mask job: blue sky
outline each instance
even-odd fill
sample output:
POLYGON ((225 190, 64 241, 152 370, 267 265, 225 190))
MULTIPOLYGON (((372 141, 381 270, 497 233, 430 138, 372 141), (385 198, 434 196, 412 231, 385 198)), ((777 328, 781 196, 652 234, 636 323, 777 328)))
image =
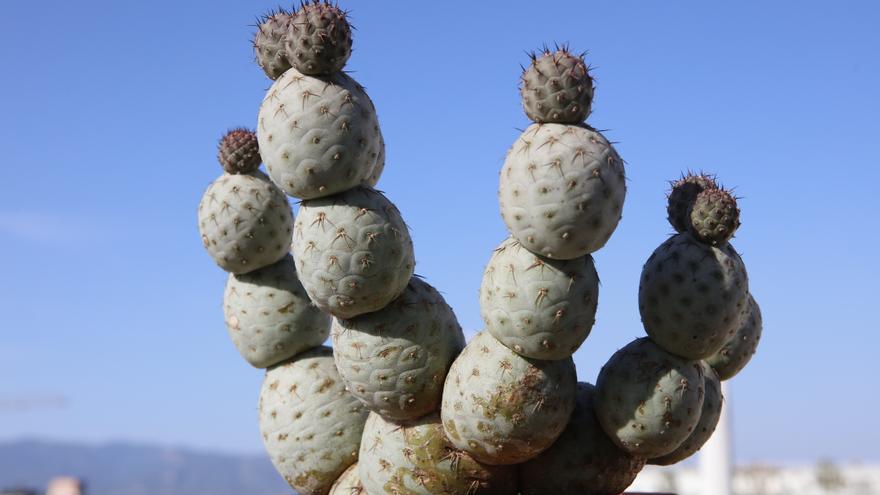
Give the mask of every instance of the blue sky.
MULTIPOLYGON (((752 291, 764 311, 765 333, 757 357, 733 383, 736 454, 739 460, 809 461, 818 458, 879 460, 880 430, 873 425, 880 402, 875 374, 880 335, 877 314, 878 169, 880 8, 875 2, 604 2, 559 1, 543 11, 533 2, 408 2, 344 0, 356 26, 355 50, 348 67, 374 99, 387 143, 388 165, 379 186, 399 207, 412 230, 419 273, 443 292, 469 333, 480 328, 477 292, 485 262, 506 234, 497 209, 497 177, 506 150, 528 123, 519 103, 517 80, 526 51, 557 40, 586 51, 598 83, 591 124, 604 130, 626 161, 629 188, 622 222, 608 245, 594 256, 602 281, 597 325, 575 358, 580 380, 591 381, 610 354, 643 333, 636 305, 640 266, 670 232, 664 211, 666 182, 690 167, 715 172, 741 196, 742 226, 734 243, 748 265, 752 291)), ((275 4, 254 2, 42 2, 36 12, 32 2, 6 1, 0 23, 0 144, 3 176, 0 198, 0 440, 33 436, 91 441, 136 440, 240 452, 262 452, 255 413, 261 373, 240 359, 227 336, 220 308, 225 276, 203 252, 196 225, 196 206, 204 189, 221 171, 215 159, 216 141, 229 126, 253 126, 268 81, 253 62, 250 41, 253 17, 275 4), (65 407, 12 408, 9 403, 65 397, 65 407)))

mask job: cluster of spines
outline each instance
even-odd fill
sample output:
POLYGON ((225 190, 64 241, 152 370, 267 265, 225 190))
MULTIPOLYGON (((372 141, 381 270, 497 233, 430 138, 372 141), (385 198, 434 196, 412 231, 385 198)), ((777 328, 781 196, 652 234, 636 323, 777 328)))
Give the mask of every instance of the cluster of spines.
POLYGON ((731 239, 740 225, 740 211, 737 204, 737 198, 730 191, 719 184, 715 175, 689 172, 675 181, 671 181, 668 195, 667 210, 669 222, 678 233, 688 232, 699 241, 714 246, 722 245, 731 239))

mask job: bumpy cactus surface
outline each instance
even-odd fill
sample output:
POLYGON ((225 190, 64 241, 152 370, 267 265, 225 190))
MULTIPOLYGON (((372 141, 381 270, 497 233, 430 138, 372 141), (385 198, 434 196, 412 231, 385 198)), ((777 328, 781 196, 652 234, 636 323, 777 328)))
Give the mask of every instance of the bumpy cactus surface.
POLYGON ((293 258, 289 254, 279 261, 266 267, 244 274, 229 274, 224 295, 224 314, 230 337, 241 355, 252 365, 258 368, 265 368, 312 348, 319 346, 326 340, 330 332, 330 316, 317 309, 309 298, 298 278, 293 258))
POLYGON ((623 161, 608 141, 597 131, 587 126, 552 124, 534 124, 526 129, 508 152, 500 178, 499 197, 502 217, 512 235, 530 251, 553 259, 574 259, 593 252, 605 245, 620 221, 626 191, 623 161))
POLYGON ((292 15, 286 39, 286 49, 290 63, 301 73, 311 75, 328 75, 340 72, 350 57, 352 44, 351 29, 346 13, 328 1, 315 0, 302 4, 292 15))
POLYGON ((643 267, 639 290, 639 305, 642 321, 649 336, 659 345, 670 352, 689 359, 705 359, 717 351, 734 335, 747 301, 748 277, 741 258, 730 244, 714 247, 695 240, 689 233, 672 236, 655 250, 643 267))
POLYGON ((542 495, 547 494, 570 495, 618 495, 632 483, 645 464, 645 458, 631 455, 617 447, 602 429, 595 415, 594 406, 595 386, 585 383, 578 383, 575 407, 568 425, 562 434, 549 449, 521 466, 520 490, 523 495, 542 495))
POLYGON ((253 43, 255 58, 258 64, 270 79, 275 80, 291 67, 286 51, 285 44, 290 21, 290 14, 283 9, 278 9, 267 14, 260 19, 257 25, 257 30, 254 36, 253 43))
POLYGON ((360 480, 358 468, 358 462, 348 467, 345 472, 338 478, 331 488, 328 495, 361 495, 365 493, 365 490, 360 480))
POLYGON ((615 444, 632 455, 650 458, 669 454, 685 441, 697 426, 704 397, 704 383, 703 368, 699 362, 687 360, 668 353, 647 338, 639 338, 615 353, 600 371, 596 385, 595 411, 601 426, 615 444))
POLYGON ((225 271, 238 274, 252 271, 276 262, 286 255, 290 247, 293 225, 293 215, 285 195, 260 170, 245 174, 225 174, 211 184, 202 197, 198 210, 199 229, 204 246, 216 263, 225 271))
POLYGON ((668 220, 677 233, 687 232, 691 208, 700 192, 707 189, 715 189, 719 188, 714 176, 702 173, 697 174, 690 172, 671 183, 671 189, 668 195, 667 208, 668 220))
POLYGON ((230 174, 235 174, 250 173, 257 170, 261 162, 257 138, 254 132, 243 128, 236 128, 226 133, 221 139, 218 145, 218 160, 226 172, 230 174))
POLYGON ((672 452, 663 456, 650 459, 649 463, 657 465, 671 465, 679 462, 695 454, 709 439, 714 432, 720 419, 723 402, 721 387, 721 382, 717 374, 704 360, 699 363, 703 369, 705 393, 699 421, 693 431, 683 443, 672 452))
POLYGON ((590 255, 570 260, 554 260, 533 254, 512 238, 508 238, 496 249, 485 270, 480 291, 480 307, 486 329, 497 339, 518 354, 535 359, 555 360, 569 358, 588 336, 595 320, 600 282, 590 255))
POLYGON ((397 209, 384 195, 370 188, 358 187, 331 197, 302 201, 295 227, 293 250, 301 280, 310 297, 319 308, 339 318, 350 318, 381 309, 401 294, 412 276, 415 264, 412 242, 407 228, 397 209))
POLYGON ((331 195, 353 188, 370 179, 381 153, 382 142, 375 107, 363 88, 349 76, 339 73, 320 78, 306 75, 291 68, 271 86, 259 110, 257 132, 261 154, 271 179, 288 194, 301 199, 309 199, 331 195))
POLYGON ((452 365, 446 380, 441 411, 444 429, 453 445, 471 454, 476 460, 489 464, 517 464, 532 458, 548 448, 563 431, 574 407, 576 386, 576 373, 572 358, 554 361, 529 360, 513 352, 484 331, 472 339, 452 365))
POLYGON ((528 117, 534 122, 545 123, 577 124, 582 122, 589 116, 593 95, 593 82, 585 62, 583 56, 571 54, 565 46, 552 52, 546 47, 541 55, 531 54, 531 65, 524 70, 521 79, 521 96, 524 109, 528 117))
POLYGON ((413 421, 391 422, 372 412, 366 422, 359 457, 359 474, 367 493, 378 495, 395 495, 399 494, 430 495, 488 494, 507 495, 516 493, 517 475, 515 466, 494 466, 480 463, 468 454, 455 448, 446 437, 438 414, 434 413, 413 421))
POLYGON ((740 372, 748 363, 756 351, 762 333, 763 323, 761 311, 753 296, 749 293, 747 307, 733 336, 717 353, 707 358, 707 362, 715 369, 721 380, 728 380, 740 372))
POLYGON ((349 319, 335 319, 332 332, 335 362, 348 390, 368 408, 387 418, 398 420, 415 419, 437 409, 440 403, 443 385, 448 368, 464 346, 464 336, 453 312, 436 289, 417 277, 413 277, 402 294, 381 310, 349 319))
POLYGON ((276 469, 293 488, 302 494, 326 494, 342 473, 352 464, 356 462, 364 425, 369 411, 346 390, 333 362, 332 351, 326 347, 319 347, 299 355, 267 370, 260 393, 259 414, 260 427, 265 447, 276 469))
POLYGON ((727 191, 723 189, 706 189, 698 194, 690 210, 688 228, 689 232, 698 240, 716 246, 726 243, 734 234, 740 224, 739 218, 740 214, 736 199, 727 191))

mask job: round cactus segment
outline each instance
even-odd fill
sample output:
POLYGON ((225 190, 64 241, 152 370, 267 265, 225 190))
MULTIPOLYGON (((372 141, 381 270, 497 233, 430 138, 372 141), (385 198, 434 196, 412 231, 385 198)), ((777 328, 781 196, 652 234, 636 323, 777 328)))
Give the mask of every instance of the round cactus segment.
POLYGON ((594 323, 598 300, 599 280, 591 255, 569 260, 554 260, 536 255, 526 249, 513 237, 504 241, 495 251, 486 268, 480 291, 481 312, 487 331, 506 346, 522 356, 535 359, 555 360, 569 358, 588 336, 594 323))
POLYGON ((350 57, 352 45, 351 27, 348 21, 346 13, 327 0, 314 0, 302 4, 292 15, 286 39, 286 47, 290 62, 299 72, 310 75, 329 75, 340 72, 350 57))
POLYGON ((690 172, 687 175, 683 176, 678 180, 671 183, 671 189, 668 195, 667 212, 669 222, 678 233, 686 232, 690 223, 690 213, 697 196, 703 191, 707 189, 716 189, 719 187, 714 176, 701 173, 697 174, 690 172))
POLYGON ((690 211, 690 221, 687 226, 689 231, 697 240, 716 246, 723 244, 732 238, 740 223, 740 213, 736 199, 728 191, 721 189, 706 189, 698 194, 690 211))
POLYGON ((474 337, 451 366, 444 388, 441 415, 446 434, 456 447, 469 453, 478 461, 495 465, 517 464, 533 458, 549 447, 563 431, 574 407, 576 384, 575 366, 571 358, 554 361, 531 360, 514 353, 485 331, 474 337))
POLYGON ((256 171, 248 174, 225 174, 216 180, 208 187, 201 200, 198 210, 199 229, 205 248, 217 264, 225 271, 238 274, 249 272, 277 262, 286 255, 290 248, 293 225, 293 215, 286 197, 262 172, 256 171))
POLYGON ((245 274, 229 274, 224 295, 224 311, 226 324, 231 338, 240 354, 254 367, 265 368, 322 344, 330 333, 330 316, 317 309, 309 298, 298 278, 293 258, 289 254, 276 263, 245 274))
POLYGON ((715 369, 721 380, 728 380, 740 372, 748 363, 755 353, 761 337, 763 324, 761 310, 751 294, 749 294, 746 309, 733 337, 715 354, 707 358, 707 362, 715 369))
POLYGON ((363 485, 360 480, 358 468, 358 461, 347 468, 346 470, 337 480, 332 486, 328 495, 363 495, 365 492, 363 485))
POLYGON ((294 228, 293 251, 301 281, 310 297, 319 308, 339 318, 350 318, 381 309, 401 294, 412 276, 415 262, 412 243, 407 227, 396 208, 384 195, 370 188, 358 187, 330 197, 303 201, 294 228))
POLYGON ((393 420, 414 419, 439 409, 444 381, 449 367, 464 345, 464 336, 453 312, 436 289, 417 277, 413 277, 402 294, 383 309, 350 319, 334 319, 332 332, 335 362, 347 389, 369 409, 393 420))
POLYGON ((703 368, 699 362, 687 360, 666 352, 646 337, 635 340, 615 353, 600 371, 596 385, 595 412, 601 426, 615 444, 632 455, 650 458, 669 454, 685 441, 697 426, 704 397, 703 368))
POLYGON ((258 169, 261 162, 256 134, 252 131, 242 128, 237 128, 226 133, 221 139, 218 145, 218 159, 225 171, 230 174, 241 174, 254 172, 258 169))
POLYGON ((621 217, 626 191, 623 161, 608 141, 598 132, 587 126, 552 124, 533 124, 524 131, 509 151, 500 176, 499 197, 502 217, 512 235, 529 250, 539 255, 555 259, 569 259, 578 258, 600 249, 609 240, 621 217))
POLYGON ((660 346, 669 352, 692 360, 705 359, 717 352, 734 335, 747 302, 748 278, 743 261, 729 243, 714 247, 695 240, 689 233, 672 236, 657 248, 643 267, 639 290, 639 307, 642 321, 648 335, 660 346))
POLYGON ((585 383, 578 383, 575 407, 568 425, 562 434, 549 449, 521 466, 520 490, 523 495, 541 495, 549 493, 564 495, 617 495, 623 492, 634 480, 645 464, 645 458, 630 455, 619 448, 610 440, 599 424, 594 412, 595 386, 585 383))
POLYGON ((362 87, 350 77, 342 73, 322 78, 304 75, 295 69, 290 69, 271 86, 259 110, 257 133, 261 155, 272 180, 288 194, 301 199, 311 199, 331 195, 356 187, 369 178, 379 159, 382 144, 376 112, 372 102, 362 87))
POLYGON ((257 30, 254 36, 253 43, 256 61, 270 79, 275 80, 291 67, 285 47, 285 43, 291 17, 289 13, 282 9, 278 9, 267 14, 260 19, 257 25, 257 30))
POLYGON ((467 453, 456 449, 446 437, 438 414, 434 413, 416 420, 399 423, 386 420, 376 413, 371 413, 365 427, 359 455, 359 473, 366 492, 372 495, 395 495, 399 494, 422 495, 496 494, 505 495, 517 493, 517 476, 515 466, 494 466, 480 463, 467 453))
POLYGON ((723 397, 721 389, 721 380, 715 371, 704 361, 700 361, 704 374, 705 392, 700 419, 690 436, 674 451, 666 455, 648 460, 648 464, 668 466, 677 463, 695 454, 707 442, 714 432, 720 419, 723 402, 723 397))
POLYGON ((331 348, 318 347, 268 369, 262 384, 259 406, 260 429, 265 447, 274 466, 282 476, 299 494, 326 494, 334 483, 350 465, 356 462, 364 425, 368 412, 359 401, 346 391, 334 365, 331 348))
POLYGON ((567 48, 563 47, 552 52, 546 48, 541 56, 531 54, 531 65, 522 72, 520 88, 523 106, 528 117, 534 122, 543 123, 577 124, 582 122, 589 116, 594 92, 593 83, 583 56, 570 53, 567 48))

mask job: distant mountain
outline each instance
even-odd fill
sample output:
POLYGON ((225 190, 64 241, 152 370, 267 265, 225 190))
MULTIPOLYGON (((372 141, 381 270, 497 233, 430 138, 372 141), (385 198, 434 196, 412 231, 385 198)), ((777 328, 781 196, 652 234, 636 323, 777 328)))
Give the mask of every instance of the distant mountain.
POLYGON ((61 475, 81 477, 87 484, 87 495, 290 495, 294 493, 276 472, 266 456, 238 456, 214 454, 183 449, 121 443, 96 445, 37 441, 0 442, 0 489, 15 487, 27 487, 44 490, 49 479, 61 475))

